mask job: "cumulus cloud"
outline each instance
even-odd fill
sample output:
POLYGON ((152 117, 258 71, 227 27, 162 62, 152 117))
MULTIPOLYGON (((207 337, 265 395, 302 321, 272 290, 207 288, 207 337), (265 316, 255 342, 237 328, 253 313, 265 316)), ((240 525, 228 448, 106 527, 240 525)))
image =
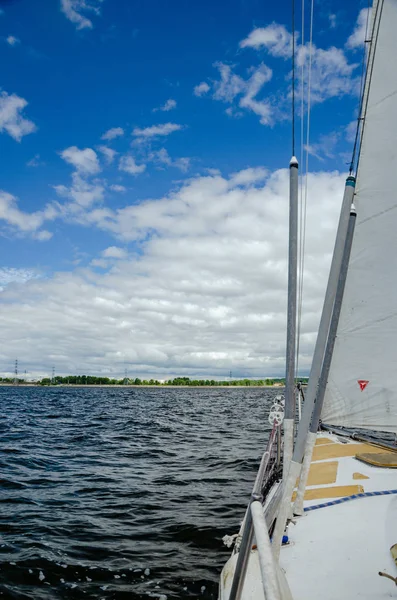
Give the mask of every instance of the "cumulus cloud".
POLYGON ((25 164, 30 167, 37 167, 44 166, 45 164, 45 162, 40 159, 40 155, 38 154, 37 154, 25 164))
POLYGON ((9 95, 6 91, 0 92, 0 132, 6 132, 14 139, 19 142, 22 138, 24 136, 36 131, 37 127, 33 122, 25 118, 22 114, 23 110, 28 104, 26 100, 14 94, 9 95))
POLYGON ((116 127, 110 129, 104 133, 101 137, 102 140, 109 141, 116 138, 124 135, 124 130, 120 127, 116 127))
MULTIPOLYGON (((239 73, 239 66, 220 62, 213 63, 219 71, 219 79, 212 81, 213 99, 230 104, 225 112, 232 117, 241 117, 247 111, 257 114, 262 125, 271 125, 288 117, 290 108, 291 74, 289 65, 292 49, 293 36, 283 24, 273 23, 266 27, 256 28, 238 44, 243 50, 254 49, 261 57, 264 52, 273 57, 282 59, 285 66, 280 65, 280 70, 284 68, 284 77, 278 79, 267 94, 265 84, 272 79, 273 72, 267 65, 261 62, 247 70, 248 75, 239 73)), ((312 70, 311 77, 311 104, 321 103, 331 98, 338 98, 348 95, 357 95, 359 91, 359 75, 357 71, 358 63, 350 63, 343 48, 331 47, 324 49, 313 44, 311 51, 312 70)), ((297 94, 301 94, 302 86, 307 87, 307 76, 304 82, 301 78, 302 69, 307 73, 310 49, 308 44, 301 45, 296 34, 296 72, 297 94)), ((345 45, 349 48, 354 48, 362 43, 365 28, 367 12, 361 10, 355 30, 345 45)), ((199 96, 210 91, 210 87, 204 82, 195 88, 194 93, 199 96)), ((307 89, 303 89, 305 99, 307 97, 307 89)))
POLYGON ((330 26, 330 28, 333 29, 336 27, 336 22, 337 18, 336 14, 330 14, 328 15, 330 26))
POLYGON ((163 165, 171 167, 175 167, 179 169, 183 172, 185 172, 189 169, 190 165, 190 159, 187 157, 183 157, 175 159, 171 158, 168 152, 165 148, 161 148, 160 150, 148 153, 148 160, 158 164, 159 165, 163 165))
POLYGON ((98 150, 103 154, 107 163, 107 164, 111 164, 114 160, 118 152, 113 149, 103 145, 99 146, 98 145, 98 150))
POLYGON ((359 47, 363 46, 366 38, 367 28, 368 23, 369 25, 371 14, 371 8, 364 8, 360 10, 355 27, 353 33, 349 37, 346 43, 347 48, 351 49, 355 49, 359 47))
POLYGON ((257 167, 255 168, 249 168, 240 171, 231 175, 230 180, 230 185, 231 187, 243 185, 254 185, 261 181, 263 181, 267 178, 269 174, 268 170, 262 167, 257 167))
MULTIPOLYGON (((249 77, 245 79, 234 73, 233 66, 223 63, 214 63, 220 74, 220 79, 213 82, 213 98, 227 103, 232 103, 237 99, 238 106, 249 110, 258 115, 262 124, 266 125, 271 123, 274 117, 276 110, 271 104, 268 99, 258 99, 258 95, 261 91, 264 85, 272 79, 272 70, 262 63, 257 68, 249 70, 249 77)), ((228 112, 229 116, 235 116, 234 110, 228 112)))
POLYGON ((109 188, 111 191, 120 192, 126 192, 127 190, 128 189, 124 186, 119 184, 113 184, 109 186, 109 188))
POLYGON ((94 267, 98 267, 103 269, 107 269, 109 265, 109 261, 104 259, 93 259, 90 263, 90 265, 94 267))
POLYGON ((137 175, 143 173, 146 169, 146 164, 142 164, 138 165, 135 160, 133 156, 127 155, 120 158, 119 165, 119 170, 126 172, 133 175, 137 175))
POLYGON ((139 138, 143 138, 147 139, 157 137, 162 137, 167 136, 174 132, 182 129, 182 125, 177 124, 168 122, 164 124, 155 125, 145 128, 134 128, 133 135, 139 138))
MULTIPOLYGON (((341 48, 331 47, 326 50, 313 46, 312 53, 311 97, 312 104, 321 103, 331 98, 340 97, 347 95, 356 95, 359 91, 359 77, 354 75, 354 71, 359 65, 356 63, 350 63, 341 48)), ((300 67, 308 61, 309 55, 309 47, 306 45, 298 47, 297 54, 297 62, 298 72, 300 72, 300 67)), ((298 90, 299 95, 302 81, 299 81, 298 90)))
POLYGON ((337 145, 340 140, 340 132, 335 131, 325 135, 320 135, 317 141, 309 145, 308 148, 305 144, 304 148, 308 150, 309 154, 315 156, 318 160, 322 161, 326 158, 335 158, 335 150, 337 145))
MULTIPOLYGON (((130 372, 140 376, 151 373, 161 378, 173 374, 225 376, 231 368, 235 374, 261 376, 283 374, 285 361, 288 201, 288 168, 269 173, 257 167, 225 177, 216 172, 190 179, 166 196, 130 205, 118 210, 101 209, 85 212, 86 224, 95 225, 126 240, 139 240, 140 254, 123 260, 122 270, 115 265, 104 273, 77 268, 74 272, 61 272, 45 279, 31 280, 3 291, 3 301, 7 303, 7 311, 0 311, 0 325, 8 348, 0 351, 1 360, 14 356, 29 363, 32 371, 43 372, 49 355, 59 373, 76 372, 79 368, 91 373, 122 373, 127 363, 130 372)), ((344 176, 335 172, 309 174, 309 200, 305 286, 300 365, 304 373, 309 368, 344 185, 344 176)))
POLYGON ((80 174, 89 175, 96 174, 101 170, 96 152, 90 148, 86 148, 81 150, 75 146, 71 146, 60 153, 61 157, 68 163, 74 166, 80 174))
POLYGON ((194 87, 194 95, 198 96, 199 97, 204 95, 209 92, 210 88, 210 86, 205 82, 201 82, 201 83, 194 87))
POLYGON ((157 108, 153 109, 153 112, 159 112, 157 111, 167 112, 176 108, 177 104, 177 102, 173 99, 168 99, 165 103, 165 104, 157 108))
POLYGON ((292 36, 283 25, 274 23, 264 28, 257 28, 252 31, 249 36, 240 42, 240 47, 245 48, 250 47, 255 49, 266 48, 271 55, 277 57, 290 58, 292 50, 292 36))
POLYGON ((24 283, 30 280, 39 277, 39 273, 32 269, 24 268, 4 267, 0 267, 0 290, 3 290, 5 286, 11 283, 15 282, 20 283, 24 283))
POLYGON ((54 186, 56 193, 61 197, 67 198, 72 201, 72 205, 63 206, 62 210, 64 214, 74 212, 80 207, 88 207, 93 204, 101 202, 104 200, 105 188, 102 182, 96 180, 92 182, 87 181, 78 171, 72 174, 72 183, 69 187, 64 185, 58 185, 54 186))
POLYGON ((10 35, 6 38, 7 43, 11 46, 14 46, 19 44, 20 42, 20 40, 14 36, 10 35))
POLYGON ((100 15, 100 6, 103 0, 61 0, 61 10, 65 15, 68 20, 75 24, 78 30, 87 28, 89 29, 93 28, 93 22, 83 13, 92 13, 96 15, 100 15))
POLYGON ((0 190, 0 221, 3 221, 11 230, 22 234, 29 235, 40 241, 47 241, 51 236, 50 232, 39 231, 43 223, 47 220, 52 220, 55 216, 53 209, 48 205, 44 210, 31 213, 27 213, 21 210, 18 205, 18 199, 10 193, 0 190))
POLYGON ((105 258, 125 259, 128 255, 128 252, 124 249, 119 247, 113 246, 111 246, 102 251, 102 256, 105 258))

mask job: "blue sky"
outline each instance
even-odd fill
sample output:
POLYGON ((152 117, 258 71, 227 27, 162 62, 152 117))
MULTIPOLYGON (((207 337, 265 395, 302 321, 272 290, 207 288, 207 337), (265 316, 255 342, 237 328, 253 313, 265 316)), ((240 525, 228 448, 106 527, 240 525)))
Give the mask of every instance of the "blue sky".
MULTIPOLYGON (((24 356, 32 371, 44 372, 51 360, 62 373, 77 368, 74 357, 89 371, 113 368, 124 362, 133 372, 164 374, 191 370, 217 375, 229 364, 242 373, 282 372, 283 319, 277 315, 272 304, 252 309, 259 321, 278 323, 276 348, 260 346, 256 360, 245 337, 246 353, 229 355, 224 346, 236 330, 225 324, 214 338, 210 333, 208 293, 204 277, 220 280, 222 271, 248 294, 254 293, 249 277, 233 271, 237 257, 222 258, 217 270, 211 271, 211 255, 203 268, 193 260, 217 243, 235 247, 253 231, 245 207, 259 193, 278 196, 284 189, 285 168, 291 156, 290 83, 290 4, 267 5, 255 0, 210 1, 41 0, 40 6, 27 0, 0 2, 0 44, 1 60, 0 133, 2 173, 0 203, 3 300, 15 313, 16 326, 10 327, 10 313, 3 324, 8 348, 1 357, 4 372, 16 354, 24 356), (111 317, 125 325, 118 346, 109 330, 109 344, 98 350, 98 341, 87 328, 88 312, 105 289, 119 295, 121 312, 111 317), (167 243, 174 248, 183 243, 198 250, 183 271, 192 275, 201 268, 199 287, 194 293, 183 288, 170 290, 160 282, 158 273, 167 273, 179 255, 158 254, 155 246, 167 243), (137 288, 142 288, 142 277, 152 291, 144 296, 143 304, 157 298, 156 316, 160 318, 164 339, 152 332, 154 314, 140 315, 139 326, 125 318, 137 288), (71 281, 87 284, 86 304, 63 323, 62 297, 67 304, 71 281), (223 224, 233 213, 234 195, 242 193, 242 200, 234 210, 238 222, 246 222, 246 231, 222 231, 223 224), (75 328, 76 334, 59 354, 53 350, 62 336, 75 328), (32 341, 42 334, 42 354, 49 357, 39 361, 32 341), (189 305, 195 306, 202 319, 180 317, 189 305), (176 302, 165 315, 160 308, 174 293, 176 302), (57 314, 45 303, 55 294, 57 314), (200 214, 188 213, 200 197, 200 214), (33 344, 29 352, 24 337, 28 333, 33 344), (214 355, 203 358, 211 341, 214 355), (211 197, 222 180, 225 189, 211 197), (97 351, 98 361, 91 363, 88 356, 97 351), (39 333, 31 323, 43 322, 39 333), (137 327, 140 335, 132 341, 137 327)), ((351 149, 352 122, 356 116, 366 11, 361 3, 325 2, 315 5, 310 152, 310 169, 319 175, 331 173, 323 202, 327 202, 335 181, 345 172, 351 149)), ((297 38, 297 90, 301 89, 300 67, 308 64, 309 49, 297 38)), ((264 231, 258 265, 269 262, 266 252, 277 248, 264 231)), ((307 357, 309 361, 317 307, 307 325, 307 357)), ((228 292, 220 292, 215 304, 229 312, 228 292)), ((326 242, 312 251, 326 257, 330 254, 326 242)), ((243 301, 232 318, 244 322, 243 301)), ((276 256, 282 273, 285 248, 276 256)), ((182 283, 181 274, 175 270, 169 276, 182 283)), ((110 318, 106 310, 95 317, 101 321, 110 318)), ((332 239, 333 224, 323 224, 332 239)), ((245 327, 237 327, 241 345, 245 327)), ((251 264, 252 257, 242 251, 242 257, 251 264)), ((284 225, 275 220, 272 232, 284 225)), ((255 223, 259 215, 253 210, 251 217, 255 223)), ((280 307, 285 300, 280 286, 280 307)))

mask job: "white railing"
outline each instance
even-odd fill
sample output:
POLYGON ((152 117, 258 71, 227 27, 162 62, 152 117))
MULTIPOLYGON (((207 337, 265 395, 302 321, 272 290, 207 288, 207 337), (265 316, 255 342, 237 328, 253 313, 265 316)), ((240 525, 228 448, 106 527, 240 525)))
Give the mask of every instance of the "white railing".
MULTIPOLYGON (((263 500, 262 492, 267 483, 271 480, 275 471, 280 465, 280 449, 281 439, 279 423, 274 422, 273 426, 266 449, 262 457, 245 517, 240 539, 239 552, 230 593, 229 600, 241 600, 242 593, 255 529, 255 536, 258 543, 258 536, 257 529, 260 529, 259 536, 262 541, 264 536, 269 537, 265 518, 263 512, 262 500, 263 500), (256 516, 256 529, 253 521, 254 517, 252 508, 255 504, 254 513, 258 512, 257 505, 261 508, 262 520, 259 522, 256 516)), ((275 569, 271 574, 267 573, 266 580, 270 577, 277 582, 277 570, 275 569)), ((278 600, 282 596, 265 596, 267 600, 278 600)), ((263 550, 260 555, 264 556, 263 550)), ((271 547, 269 552, 273 553, 271 547)), ((265 595, 266 591, 264 587, 265 595)))
POLYGON ((250 506, 252 515, 253 526, 258 554, 264 592, 266 600, 283 600, 280 592, 277 573, 278 567, 275 562, 272 549, 262 505, 260 501, 253 501, 250 506))

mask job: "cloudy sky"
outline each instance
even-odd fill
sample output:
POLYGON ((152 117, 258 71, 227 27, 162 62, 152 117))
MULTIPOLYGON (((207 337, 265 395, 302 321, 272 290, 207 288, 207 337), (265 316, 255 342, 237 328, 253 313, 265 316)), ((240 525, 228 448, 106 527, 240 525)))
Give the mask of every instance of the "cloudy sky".
MULTIPOLYGON (((285 358, 288 191, 288 166, 291 155, 291 27, 285 3, 265 3, 261 0, 40 0, 40 7, 29 0, 0 0, 0 150, 1 162, 0 201, 1 374, 11 373, 15 357, 31 376, 49 373, 54 365, 56 373, 119 374, 164 377, 175 374, 222 377, 283 375, 285 358)), ((312 85, 312 114, 309 149, 307 242, 300 366, 303 375, 309 367, 352 142, 357 109, 366 13, 364 4, 325 0, 315 4, 312 85)), ((296 51, 298 93, 302 86, 301 68, 308 66, 308 13, 304 37, 298 33, 296 51)), ((297 153, 300 160, 300 124, 299 120, 297 153)))

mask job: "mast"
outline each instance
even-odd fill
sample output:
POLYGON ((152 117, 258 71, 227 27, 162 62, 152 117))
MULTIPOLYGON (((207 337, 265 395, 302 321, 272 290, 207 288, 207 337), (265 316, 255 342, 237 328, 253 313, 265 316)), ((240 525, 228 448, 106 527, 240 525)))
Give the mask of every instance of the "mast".
POLYGON ((296 325, 297 295, 297 261, 298 239, 298 161, 294 155, 290 162, 290 186, 289 209, 289 256, 288 279, 288 298, 287 331, 286 366, 285 415, 283 423, 284 431, 283 479, 287 474, 293 451, 294 423, 296 404, 294 384, 295 374, 296 325))
MULTIPOLYGON (((297 515, 303 515, 303 508, 304 496, 314 447, 326 389, 339 320, 347 275, 356 220, 356 212, 353 204, 351 204, 344 244, 343 253, 339 262, 339 273, 335 293, 330 292, 329 297, 333 296, 331 309, 332 315, 328 335, 323 354, 324 358, 320 367, 321 371, 320 378, 316 371, 317 379, 311 389, 312 395, 310 405, 306 407, 311 419, 309 430, 303 438, 303 430, 296 443, 296 459, 303 462, 293 513, 297 515)), ((323 317, 329 303, 326 298, 324 304, 323 317)), ((344 202, 350 195, 345 192, 344 202)), ((352 198, 354 188, 350 186, 352 198)), ((338 253, 336 243, 334 255, 338 253)), ((330 271, 329 286, 332 279, 330 271)), ((350 178, 348 178, 347 187, 350 178)), ((318 337, 320 339, 320 330, 318 337)))
MULTIPOLYGON (((302 418, 299 425, 298 433, 288 475, 284 480, 284 489, 274 533, 274 548, 277 556, 280 550, 282 538, 290 511, 291 499, 296 480, 300 475, 303 459, 310 456, 303 465, 308 465, 306 479, 299 484, 303 489, 302 499, 303 498, 311 457, 311 453, 316 437, 308 435, 309 427, 312 420, 312 414, 328 336, 333 308, 345 250, 352 203, 354 192, 355 178, 349 175, 346 183, 334 250, 320 324, 309 381, 309 384, 303 409, 302 418)), ((294 508, 294 512, 298 513, 298 508, 294 508)))

